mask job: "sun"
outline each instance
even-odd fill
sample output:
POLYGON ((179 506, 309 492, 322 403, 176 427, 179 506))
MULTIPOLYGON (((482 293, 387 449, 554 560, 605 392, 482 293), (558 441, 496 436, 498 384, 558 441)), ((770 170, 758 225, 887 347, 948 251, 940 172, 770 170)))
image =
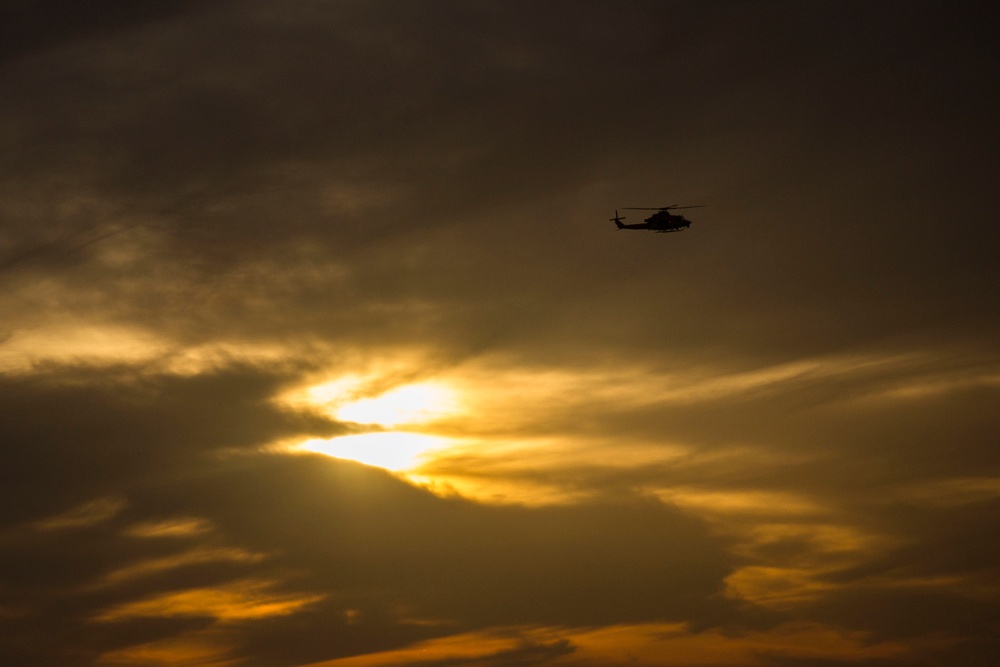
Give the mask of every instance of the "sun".
POLYGON ((432 422, 457 414, 457 402, 452 391, 443 385, 428 382, 401 386, 374 397, 355 399, 364 382, 355 376, 313 387, 304 392, 305 402, 321 408, 338 420, 387 429, 326 439, 311 439, 300 443, 292 449, 324 454, 333 457, 351 460, 397 472, 405 472, 418 466, 422 457, 432 452, 447 448, 455 444, 452 440, 422 431, 418 433, 405 428, 420 426, 423 430, 432 422))
POLYGON ((425 423, 446 416, 454 411, 454 400, 449 391, 442 386, 431 383, 405 385, 373 398, 363 399, 344 404, 335 411, 335 416, 340 420, 366 424, 375 424, 389 428, 403 424, 425 423))
POLYGON ((311 439, 299 444, 298 450, 318 453, 337 458, 346 459, 396 472, 405 472, 418 466, 422 457, 435 451, 451 446, 450 441, 436 436, 418 433, 388 431, 358 434, 327 439, 311 439))

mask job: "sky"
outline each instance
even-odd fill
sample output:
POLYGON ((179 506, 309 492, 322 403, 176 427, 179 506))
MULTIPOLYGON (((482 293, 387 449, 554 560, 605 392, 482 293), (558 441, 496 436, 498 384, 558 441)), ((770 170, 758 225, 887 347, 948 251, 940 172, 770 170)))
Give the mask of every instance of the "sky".
POLYGON ((13 666, 416 667, 912 667, 996 665, 1000 659, 1000 225, 996 197, 1000 160, 1000 59, 990 2, 429 0, 25 1, 0 2, 0 663, 13 666), (609 218, 680 204, 692 226, 679 234, 617 229, 609 218))

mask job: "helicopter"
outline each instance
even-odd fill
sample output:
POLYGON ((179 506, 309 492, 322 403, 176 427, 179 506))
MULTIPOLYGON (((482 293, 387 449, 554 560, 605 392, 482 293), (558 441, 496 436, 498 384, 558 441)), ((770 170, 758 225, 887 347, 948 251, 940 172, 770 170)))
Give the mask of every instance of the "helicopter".
POLYGON ((661 233, 682 231, 690 226, 690 222, 683 215, 671 213, 671 210, 704 207, 703 205, 691 206, 684 206, 672 205, 667 207, 645 208, 629 207, 622 210, 653 210, 657 212, 645 219, 644 223, 627 224, 620 222, 625 218, 618 215, 618 210, 615 211, 615 217, 609 220, 615 222, 618 229, 635 229, 648 230, 661 233))

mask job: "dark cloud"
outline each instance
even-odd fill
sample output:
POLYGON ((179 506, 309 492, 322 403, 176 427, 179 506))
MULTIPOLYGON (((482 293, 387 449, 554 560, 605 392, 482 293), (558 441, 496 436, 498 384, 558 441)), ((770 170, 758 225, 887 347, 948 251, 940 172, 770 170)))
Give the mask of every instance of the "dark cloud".
POLYGON ((182 0, 157 0, 135 3, 124 0, 97 0, 86 5, 65 0, 8 0, 0 5, 0 60, 12 58, 38 51, 56 48, 68 43, 105 38, 138 25, 162 20, 185 12, 205 4, 182 0))
MULTIPOLYGON (((262 304, 285 303, 281 319, 324 335, 345 335, 340 319, 319 319, 309 305, 326 293, 329 313, 362 312, 362 303, 381 303, 423 320, 421 327, 451 332, 444 346, 558 349, 567 337, 610 347, 623 336, 645 346, 666 338, 685 348, 723 345, 777 355, 792 347, 807 352, 949 329, 963 336, 997 324, 982 298, 997 288, 992 258, 996 229, 979 200, 995 135, 970 135, 960 114, 987 115, 996 97, 974 83, 987 80, 991 60, 970 28, 966 39, 938 39, 940 12, 923 5, 900 26, 893 11, 872 12, 860 6, 786 9, 719 4, 549 5, 526 24, 516 5, 442 4, 430 15, 418 5, 302 2, 276 13, 253 3, 190 15, 184 23, 142 23, 141 42, 124 35, 76 47, 79 55, 32 60, 7 72, 12 92, 4 113, 12 142, 6 159, 39 175, 19 189, 45 199, 71 188, 161 224, 191 281, 163 275, 175 287, 167 303, 191 317, 209 318, 220 298, 219 271, 263 260, 262 273, 320 258, 345 269, 343 283, 316 272, 292 283, 263 280, 248 286, 262 304), (607 249, 607 234, 584 233, 581 221, 619 205, 659 205, 665 183, 674 197, 711 206, 698 214, 700 240, 683 239, 683 257, 662 245, 607 249), (613 332, 578 325, 593 312, 619 324, 613 332), (964 86, 954 82, 945 63, 962 64, 964 86), (432 317, 411 312, 414 303, 439 306, 432 317), (866 121, 874 116, 893 119, 887 128, 866 121), (64 171, 63 183, 44 183, 64 171)), ((363 319, 349 322, 359 337, 388 336, 387 327, 363 319)), ((228 327, 257 328, 260 311, 227 313, 228 327)), ((98 209, 76 224, 104 231, 108 219, 98 209)), ((47 242, 30 238, 9 253, 15 259, 47 242)), ((133 270, 101 281, 138 279, 133 270)))
POLYGON ((266 623, 249 638, 254 656, 286 650, 285 628, 298 629, 303 652, 315 642, 340 655, 349 654, 340 641, 361 651, 390 648, 402 639, 412 639, 416 630, 403 619, 384 619, 387 609, 406 609, 415 617, 448 621, 435 632, 521 623, 580 625, 682 618, 701 624, 719 622, 734 612, 717 595, 731 564, 699 523, 657 503, 556 508, 485 507, 457 499, 444 500, 397 482, 389 476, 353 466, 309 458, 251 463, 238 473, 199 480, 205 487, 179 489, 178 502, 204 498, 220 503, 206 511, 236 542, 266 551, 288 549, 279 561, 306 575, 312 589, 336 592, 341 618, 345 608, 357 608, 362 627, 370 614, 377 633, 344 625, 345 637, 318 632, 330 616, 314 614, 278 622, 273 632, 266 623), (227 488, 226 494, 210 494, 211 488, 227 488))
POLYGON ((531 643, 511 649, 500 651, 493 655, 473 658, 459 658, 429 661, 425 663, 428 667, 449 667, 453 665, 468 665, 474 667, 501 667, 538 665, 547 663, 560 657, 570 655, 575 651, 570 641, 564 639, 546 643, 531 643))
POLYGON ((36 519, 100 496, 126 493, 130 484, 157 473, 179 473, 228 448, 252 450, 281 437, 305 432, 332 435, 344 429, 318 419, 286 414, 268 404, 282 377, 239 368, 219 374, 185 378, 167 376, 145 377, 132 371, 122 373, 80 370, 26 378, 8 377, 0 381, 2 400, 3 482, 7 500, 3 512, 5 522, 36 519))

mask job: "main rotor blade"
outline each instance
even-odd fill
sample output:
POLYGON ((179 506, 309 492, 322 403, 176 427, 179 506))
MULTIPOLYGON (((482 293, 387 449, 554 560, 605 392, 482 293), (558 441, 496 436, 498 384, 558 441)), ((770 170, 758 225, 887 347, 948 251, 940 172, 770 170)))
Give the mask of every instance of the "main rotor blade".
POLYGON ((652 210, 661 211, 677 209, 683 209, 703 207, 707 205, 700 205, 684 206, 672 205, 665 207, 623 207, 622 211, 623 210, 652 210))

